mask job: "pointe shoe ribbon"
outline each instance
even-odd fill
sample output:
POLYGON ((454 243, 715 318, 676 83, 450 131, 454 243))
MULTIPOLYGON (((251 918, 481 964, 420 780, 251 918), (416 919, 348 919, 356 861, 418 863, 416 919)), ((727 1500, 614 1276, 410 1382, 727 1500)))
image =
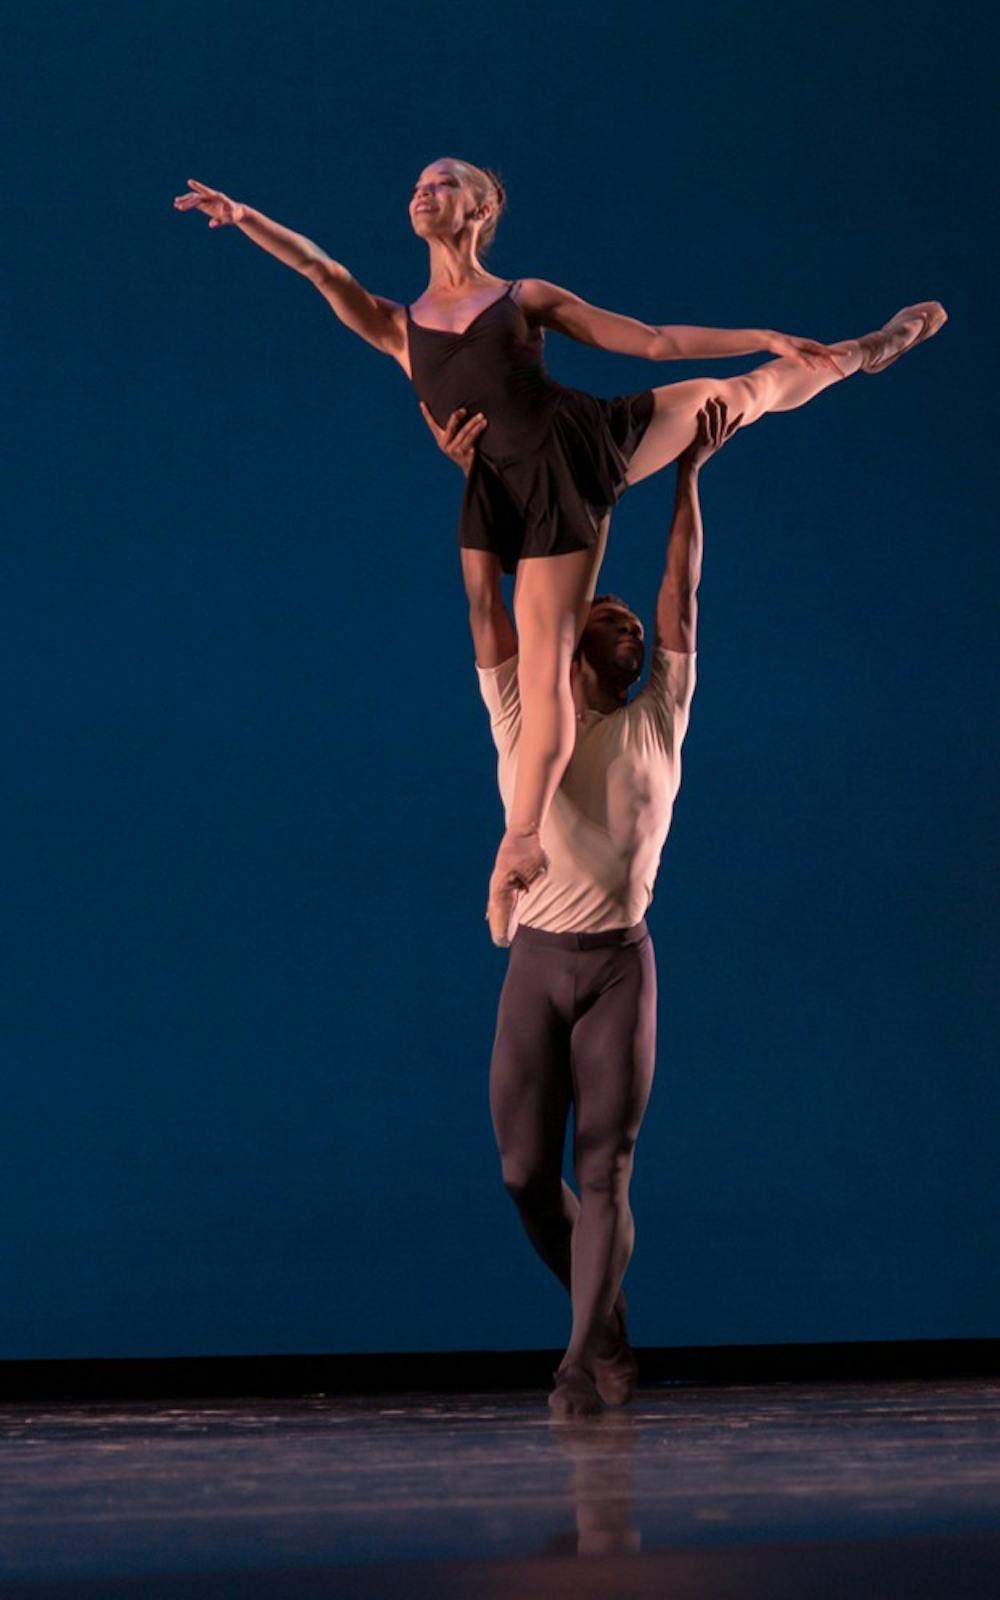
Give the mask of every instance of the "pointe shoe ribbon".
POLYGON ((939 302, 931 301, 917 304, 901 309, 880 329, 880 334, 888 334, 899 325, 908 322, 914 322, 914 334, 897 349, 874 355, 870 360, 864 360, 861 370, 870 375, 884 371, 903 354, 908 352, 938 332, 947 320, 947 312, 939 302))

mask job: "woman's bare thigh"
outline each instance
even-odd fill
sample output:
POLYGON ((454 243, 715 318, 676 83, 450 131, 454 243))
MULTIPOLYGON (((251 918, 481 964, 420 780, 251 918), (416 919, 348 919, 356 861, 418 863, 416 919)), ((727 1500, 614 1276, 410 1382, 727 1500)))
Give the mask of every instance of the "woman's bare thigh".
POLYGON ((714 395, 725 395, 727 380, 713 380, 699 378, 653 388, 654 411, 643 437, 629 462, 626 475, 628 484, 632 485, 675 461, 694 440, 697 426, 697 411, 714 395))
POLYGON ((603 522, 603 536, 591 550, 572 550, 565 555, 531 555, 517 562, 517 577, 514 582, 514 613, 523 654, 541 649, 549 653, 573 652, 586 623, 605 546, 609 517, 603 522))

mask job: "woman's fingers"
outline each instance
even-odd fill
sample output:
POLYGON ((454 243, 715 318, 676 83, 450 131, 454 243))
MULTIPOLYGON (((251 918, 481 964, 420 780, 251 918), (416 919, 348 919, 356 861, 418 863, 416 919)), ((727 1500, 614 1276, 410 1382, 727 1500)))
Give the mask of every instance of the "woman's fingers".
POLYGON ((214 204, 225 207, 228 199, 221 191, 217 191, 193 179, 187 179, 188 185, 191 192, 185 195, 176 197, 174 204, 179 209, 201 208, 214 204))
POLYGON ((815 341, 802 341, 800 348, 806 352, 814 367, 830 366, 839 373, 840 369, 828 347, 815 341))
POLYGON ((174 197, 173 205, 176 209, 184 211, 196 209, 211 213, 210 208, 216 207, 224 211, 228 208, 226 198, 214 191, 194 192, 174 197))
POLYGON ((790 336, 781 334, 777 336, 778 343, 771 346, 775 353, 795 360, 810 370, 817 370, 829 364, 836 368, 836 364, 832 359, 827 347, 815 341, 797 336, 790 336))

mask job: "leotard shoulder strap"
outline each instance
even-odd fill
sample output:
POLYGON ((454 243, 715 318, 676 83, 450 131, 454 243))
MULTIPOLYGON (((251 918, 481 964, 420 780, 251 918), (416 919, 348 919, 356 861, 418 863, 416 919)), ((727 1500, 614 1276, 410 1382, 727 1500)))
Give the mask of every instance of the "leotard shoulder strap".
MULTIPOLYGON (((501 295, 487 305, 473 320, 474 323, 482 315, 505 298, 512 295, 513 290, 520 285, 521 279, 509 281, 501 295)), ((407 319, 419 328, 424 325, 414 322, 412 315, 411 305, 406 303, 404 307, 407 319)), ((442 330, 430 329, 431 332, 446 331, 442 330)), ((467 326, 471 327, 471 323, 467 326)))

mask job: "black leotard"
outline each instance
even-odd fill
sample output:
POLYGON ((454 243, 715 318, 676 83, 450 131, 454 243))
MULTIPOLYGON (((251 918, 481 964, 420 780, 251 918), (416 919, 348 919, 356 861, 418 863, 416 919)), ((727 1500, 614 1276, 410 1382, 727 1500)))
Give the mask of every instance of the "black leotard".
POLYGON ((460 333, 432 329, 414 321, 407 306, 411 381, 441 427, 457 407, 485 414, 488 423, 478 440, 461 507, 458 544, 497 553, 504 571, 512 573, 519 558, 554 555, 594 546, 601 520, 626 489, 626 467, 647 428, 654 407, 651 389, 606 400, 557 384, 545 370, 542 330, 531 327, 512 293, 513 282, 460 333))

